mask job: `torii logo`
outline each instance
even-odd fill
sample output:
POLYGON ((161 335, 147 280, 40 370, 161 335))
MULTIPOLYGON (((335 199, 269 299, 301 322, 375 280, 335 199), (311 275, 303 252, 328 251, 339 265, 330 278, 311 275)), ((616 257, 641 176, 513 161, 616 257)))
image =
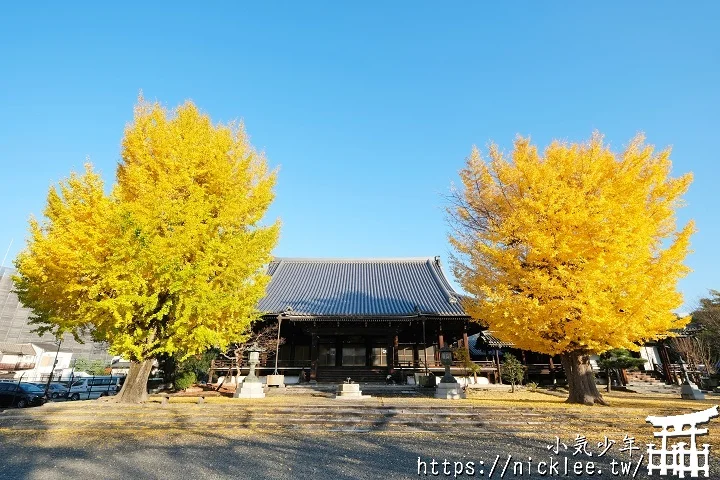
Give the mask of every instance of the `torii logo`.
POLYGON ((702 471, 705 477, 709 477, 709 444, 703 444, 701 449, 697 449, 696 436, 707 435, 708 428, 697 429, 697 425, 707 423, 714 417, 718 416, 718 405, 705 410, 681 415, 663 417, 649 416, 645 420, 654 426, 663 428, 658 432, 654 432, 654 436, 661 438, 661 448, 657 449, 655 444, 648 444, 647 454, 648 460, 648 474, 652 475, 654 471, 662 475, 674 475, 684 479, 686 471, 692 477, 698 477, 702 471), (689 438, 689 449, 688 442, 679 442, 672 444, 668 450, 668 437, 684 437, 689 438))

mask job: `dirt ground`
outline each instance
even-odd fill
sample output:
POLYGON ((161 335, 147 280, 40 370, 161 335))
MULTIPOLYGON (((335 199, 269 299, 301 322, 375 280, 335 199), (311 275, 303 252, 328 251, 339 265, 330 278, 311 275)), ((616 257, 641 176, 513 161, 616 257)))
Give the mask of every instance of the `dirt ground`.
MULTIPOLYGON (((636 478, 647 478, 647 463, 637 463, 658 430, 646 422, 646 417, 684 414, 707 409, 720 403, 718 396, 704 401, 684 401, 668 395, 609 394, 610 407, 566 405, 562 396, 520 390, 514 394, 498 388, 471 392, 466 400, 450 401, 424 397, 375 397, 352 405, 323 396, 276 395, 255 401, 210 396, 199 406, 196 397, 172 397, 166 406, 157 395, 144 405, 119 405, 104 401, 63 402, 30 409, 0 412, 0 479, 100 478, 415 478, 435 475, 448 478, 500 478, 501 467, 507 462, 504 478, 629 478, 637 466, 636 478), (558 472, 543 470, 541 462, 551 465, 559 460, 558 472), (562 476, 565 458, 570 469, 562 476), (582 467, 580 476, 572 469, 582 467)), ((710 478, 720 478, 717 454, 720 449, 720 417, 704 425, 710 432, 697 441, 711 445, 710 478)))

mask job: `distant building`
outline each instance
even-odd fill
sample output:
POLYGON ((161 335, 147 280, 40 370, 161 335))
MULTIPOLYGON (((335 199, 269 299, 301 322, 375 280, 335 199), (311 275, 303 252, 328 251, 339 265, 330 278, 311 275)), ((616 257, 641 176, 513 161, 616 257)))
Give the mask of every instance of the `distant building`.
POLYGON ((110 362, 111 375, 128 375, 130 370, 131 362, 125 359, 120 356, 113 356, 111 363, 110 362))
POLYGON ((57 376, 70 368, 73 354, 61 346, 59 350, 57 343, 16 343, 0 342, 0 378, 20 378, 33 381, 47 379, 50 375, 57 376))
MULTIPOLYGON (((34 326, 28 322, 32 314, 30 309, 22 305, 17 296, 13 291, 14 287, 12 276, 16 274, 16 270, 6 267, 0 267, 0 343, 9 344, 16 344, 55 345, 50 349, 54 352, 57 347, 54 336, 48 334, 40 335, 32 332, 34 326)), ((72 355, 73 359, 84 358, 92 360, 100 360, 109 364, 112 357, 108 354, 106 345, 96 342, 89 338, 84 338, 85 343, 79 343, 70 335, 65 335, 61 347, 61 352, 66 352, 72 355)))

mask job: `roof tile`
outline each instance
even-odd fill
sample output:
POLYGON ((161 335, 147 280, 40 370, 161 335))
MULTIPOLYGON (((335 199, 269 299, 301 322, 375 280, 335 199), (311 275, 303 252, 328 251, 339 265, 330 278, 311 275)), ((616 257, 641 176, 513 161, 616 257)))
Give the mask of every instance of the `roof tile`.
POLYGON ((437 258, 359 259, 306 259, 278 258, 267 268, 271 277, 266 296, 260 301, 259 308, 265 312, 277 314, 291 309, 294 316, 380 316, 385 317, 415 315, 419 312, 427 315, 442 316, 466 316, 457 294, 451 287, 443 273, 437 258))

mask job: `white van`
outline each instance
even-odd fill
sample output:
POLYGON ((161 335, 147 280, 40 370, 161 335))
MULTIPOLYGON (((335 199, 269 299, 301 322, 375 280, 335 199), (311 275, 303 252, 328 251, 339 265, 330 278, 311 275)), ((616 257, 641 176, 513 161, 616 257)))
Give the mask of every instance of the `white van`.
POLYGON ((103 396, 114 395, 120 390, 121 380, 124 377, 112 376, 95 376, 93 377, 85 377, 79 378, 73 381, 70 387, 67 395, 68 399, 73 400, 97 398, 103 396))

